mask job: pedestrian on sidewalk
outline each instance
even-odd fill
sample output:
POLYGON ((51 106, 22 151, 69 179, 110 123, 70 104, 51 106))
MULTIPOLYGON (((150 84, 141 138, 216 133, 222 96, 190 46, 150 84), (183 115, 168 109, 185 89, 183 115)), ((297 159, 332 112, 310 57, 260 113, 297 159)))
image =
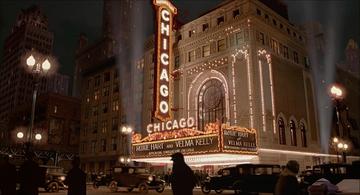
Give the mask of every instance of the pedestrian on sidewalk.
POLYGON ((174 153, 171 157, 172 162, 173 160, 173 166, 171 178, 171 185, 173 193, 173 195, 192 195, 193 193, 193 189, 196 185, 196 179, 194 174, 190 167, 185 163, 183 154, 181 153, 174 153))
POLYGON ((296 176, 298 174, 299 170, 299 164, 298 162, 294 160, 290 160, 286 165, 283 171, 282 171, 278 180, 275 187, 275 191, 274 195, 300 195, 301 190, 296 176))
POLYGON ((68 173, 66 178, 64 182, 67 186, 68 184, 68 195, 86 195, 86 175, 80 168, 80 161, 79 157, 75 157, 73 161, 72 162, 72 168, 68 173))

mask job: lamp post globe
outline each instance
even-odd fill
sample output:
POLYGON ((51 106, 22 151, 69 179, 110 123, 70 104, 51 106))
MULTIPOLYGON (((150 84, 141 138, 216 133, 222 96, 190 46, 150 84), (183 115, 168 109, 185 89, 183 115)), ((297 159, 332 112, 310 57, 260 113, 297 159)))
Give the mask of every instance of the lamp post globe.
POLYGON ((30 55, 26 60, 26 64, 30 67, 34 66, 36 62, 34 57, 32 56, 34 55, 30 55))
POLYGON ((22 132, 18 132, 17 134, 17 138, 22 139, 24 137, 24 133, 22 132))
POLYGON ((42 135, 39 133, 38 132, 35 136, 35 138, 38 142, 39 141, 42 139, 42 135))

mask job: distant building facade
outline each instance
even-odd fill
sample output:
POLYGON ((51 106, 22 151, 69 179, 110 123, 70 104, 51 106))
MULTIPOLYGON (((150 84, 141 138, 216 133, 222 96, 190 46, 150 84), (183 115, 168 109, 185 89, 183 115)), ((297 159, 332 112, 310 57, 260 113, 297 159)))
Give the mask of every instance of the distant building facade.
MULTIPOLYGON (((32 134, 34 137, 36 133, 41 133, 42 137, 41 141, 36 141, 33 136, 32 139, 35 149, 41 151, 46 151, 50 156, 55 154, 50 154, 57 152, 58 154, 58 162, 65 159, 65 155, 77 155, 78 153, 80 129, 80 100, 76 98, 54 93, 43 93, 38 98, 35 114, 34 126, 32 134)), ((31 104, 24 104, 10 116, 10 128, 14 130, 11 133, 11 141, 17 143, 22 143, 25 141, 16 138, 16 134, 21 131, 26 135, 30 122, 31 104)), ((55 159, 51 159, 53 164, 55 159)))

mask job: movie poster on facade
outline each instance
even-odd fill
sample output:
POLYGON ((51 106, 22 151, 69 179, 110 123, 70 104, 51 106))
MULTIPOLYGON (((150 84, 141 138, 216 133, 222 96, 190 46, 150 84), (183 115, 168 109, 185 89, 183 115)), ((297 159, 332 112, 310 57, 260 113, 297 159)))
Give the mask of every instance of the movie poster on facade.
POLYGON ((240 153, 255 154, 257 153, 257 139, 256 130, 252 129, 241 128, 233 127, 223 127, 222 130, 222 148, 224 152, 240 153))

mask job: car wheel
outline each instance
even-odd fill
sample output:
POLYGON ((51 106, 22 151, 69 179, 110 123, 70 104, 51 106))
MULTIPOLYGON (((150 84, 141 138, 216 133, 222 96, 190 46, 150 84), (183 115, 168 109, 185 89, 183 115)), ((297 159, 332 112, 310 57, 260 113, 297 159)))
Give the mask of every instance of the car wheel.
POLYGON ((163 192, 165 188, 164 184, 159 184, 159 187, 155 190, 159 193, 162 193, 163 192))
POLYGON ((49 192, 58 192, 59 191, 59 187, 58 183, 54 182, 51 182, 48 186, 49 192))
POLYGON ((139 192, 142 193, 148 193, 148 188, 146 184, 147 183, 142 183, 137 187, 139 188, 139 192))
POLYGON ((206 186, 204 184, 201 188, 202 192, 205 194, 209 194, 211 190, 206 186))
POLYGON ((109 188, 111 192, 117 192, 118 188, 117 183, 116 181, 112 181, 111 183, 110 181, 109 188))
POLYGON ((223 190, 215 190, 216 193, 219 194, 223 192, 223 190))
POLYGON ((133 188, 129 188, 131 187, 127 188, 128 193, 129 192, 132 192, 133 190, 133 188))

